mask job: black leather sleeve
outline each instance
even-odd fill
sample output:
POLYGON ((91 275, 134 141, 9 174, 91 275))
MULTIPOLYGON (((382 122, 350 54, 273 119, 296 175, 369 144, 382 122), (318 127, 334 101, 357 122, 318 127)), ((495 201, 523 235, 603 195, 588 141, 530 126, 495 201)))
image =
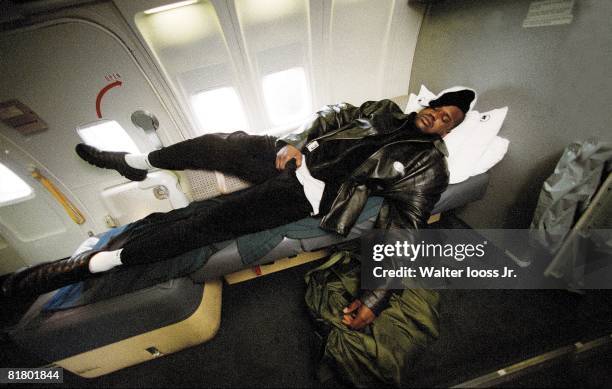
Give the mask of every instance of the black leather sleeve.
POLYGON ((389 300, 393 291, 389 289, 376 289, 374 290, 363 290, 359 296, 359 300, 373 312, 378 317, 382 311, 389 306, 389 300))
POLYGON ((403 114, 400 108, 391 100, 385 99, 386 100, 364 102, 361 106, 356 107, 348 103, 341 103, 334 105, 329 105, 325 106, 320 110, 309 120, 294 132, 277 140, 277 143, 291 144, 300 150, 309 142, 317 138, 339 129, 349 124, 356 119, 370 119, 376 116, 382 117, 381 113, 394 114, 403 114))
POLYGON ((334 105, 329 105, 325 106, 319 111, 309 120, 301 126, 294 132, 278 139, 276 143, 290 144, 300 150, 310 141, 331 131, 338 129, 351 121, 359 115, 359 108, 347 103, 341 103, 334 105))
MULTIPOLYGON (((392 177, 392 173, 386 176, 386 181, 382 176, 376 185, 383 188, 382 193, 385 198, 385 202, 378 216, 376 228, 392 229, 398 232, 405 232, 405 239, 410 239, 410 230, 420 229, 427 225, 427 220, 433 207, 448 184, 448 173, 444 156, 434 149, 430 149, 419 158, 419 163, 413 163, 413 169, 410 168, 410 163, 404 166, 404 177, 411 176, 408 183, 404 178, 392 177)), ((394 292, 383 285, 381 288, 373 290, 363 290, 358 298, 378 316, 388 305, 390 296, 394 292)))

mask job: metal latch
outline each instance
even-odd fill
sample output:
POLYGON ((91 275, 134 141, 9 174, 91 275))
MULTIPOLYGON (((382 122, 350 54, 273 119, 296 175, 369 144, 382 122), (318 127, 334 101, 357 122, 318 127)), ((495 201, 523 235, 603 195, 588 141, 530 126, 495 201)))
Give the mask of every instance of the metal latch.
POLYGON ((159 351, 156 347, 150 347, 145 350, 150 353, 154 358, 159 357, 163 355, 163 353, 159 351))
POLYGON ((108 228, 113 228, 117 227, 117 223, 114 218, 110 215, 107 214, 104 218, 105 223, 108 228))
POLYGON ((161 200, 168 199, 169 197, 169 191, 166 186, 160 185, 159 186, 155 186, 153 189, 153 193, 156 199, 161 200))

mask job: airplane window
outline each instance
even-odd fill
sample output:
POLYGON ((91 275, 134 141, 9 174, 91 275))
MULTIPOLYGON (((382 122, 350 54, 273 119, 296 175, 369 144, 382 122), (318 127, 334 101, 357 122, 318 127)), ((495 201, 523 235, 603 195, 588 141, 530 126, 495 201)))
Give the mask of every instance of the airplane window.
POLYGON ((106 151, 123 151, 133 153, 138 153, 140 152, 134 141, 130 137, 125 130, 118 122, 111 120, 101 120, 78 127, 77 131, 82 140, 87 144, 106 151))
POLYGON ((191 104, 200 126, 203 133, 214 131, 222 131, 243 130, 247 129, 247 122, 240 99, 234 87, 222 87, 197 93, 191 97, 191 104))
POLYGON ((233 37, 226 38, 216 11, 216 6, 210 1, 200 1, 192 3, 186 2, 171 3, 172 7, 156 8, 135 15, 135 24, 167 75, 169 83, 176 88, 178 97, 183 105, 190 108, 185 110, 194 124, 194 136, 204 133, 231 130, 249 130, 249 119, 243 111, 243 102, 239 99, 244 93, 237 81, 234 67, 227 43, 233 37))
POLYGON ((0 163, 0 206, 8 205, 34 197, 33 196, 33 189, 28 184, 2 163, 0 163))
POLYGON ((269 74, 262 78, 262 84, 265 103, 270 119, 274 125, 283 125, 302 120, 310 114, 311 108, 310 100, 305 72, 303 67, 296 67, 269 74))

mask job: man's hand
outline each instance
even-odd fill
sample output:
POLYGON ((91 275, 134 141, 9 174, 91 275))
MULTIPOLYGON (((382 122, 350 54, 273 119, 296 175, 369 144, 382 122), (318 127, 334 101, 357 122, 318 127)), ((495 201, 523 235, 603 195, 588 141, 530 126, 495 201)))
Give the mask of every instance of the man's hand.
POLYGON ((376 317, 372 310, 365 305, 358 299, 356 299, 347 307, 343 309, 344 316, 342 322, 350 328, 356 330, 360 330, 368 325, 373 322, 376 317))
POLYGON ((286 145, 277 153, 276 162, 276 166, 277 170, 284 170, 287 163, 289 161, 292 159, 296 159, 296 164, 298 168, 301 166, 302 160, 302 155, 300 151, 295 147, 291 145, 286 145))

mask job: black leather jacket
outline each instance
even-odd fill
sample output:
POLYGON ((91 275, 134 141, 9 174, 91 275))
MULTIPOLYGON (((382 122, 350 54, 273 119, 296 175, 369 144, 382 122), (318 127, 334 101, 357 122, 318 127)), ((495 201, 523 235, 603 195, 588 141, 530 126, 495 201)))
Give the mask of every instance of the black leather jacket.
MULTIPOLYGON (((404 131, 400 137, 391 137, 392 141, 379 147, 348 175, 337 191, 329 211, 323 217, 319 225, 324 229, 347 235, 355 223, 370 195, 384 196, 384 201, 375 224, 375 228, 408 228, 415 229, 425 227, 431 211, 448 184, 448 171, 445 158, 447 150, 440 136, 423 134, 414 127, 414 114, 406 116, 396 104, 389 100, 367 102, 358 107, 345 103, 323 107, 314 118, 296 132, 278 140, 293 145, 307 155, 308 168, 312 173, 324 167, 331 161, 343 158, 342 153, 350 153, 352 149, 334 149, 335 154, 316 159, 312 166, 307 154, 329 140, 350 140, 361 139, 365 142, 369 138, 404 131)), ((365 291, 359 298, 377 315, 385 308, 389 297, 388 290, 381 289, 373 291, 365 291)))
POLYGON ((330 209, 322 219, 320 225, 323 229, 347 235, 355 223, 370 195, 382 196, 385 200, 377 218, 376 228, 417 228, 425 226, 431 211, 448 184, 448 172, 445 159, 446 147, 439 136, 424 134, 414 128, 414 114, 406 116, 396 104, 389 100, 367 102, 358 107, 345 103, 327 106, 316 114, 315 118, 296 132, 278 140, 293 145, 307 155, 308 168, 316 178, 316 170, 329 165, 329 160, 342 160, 342 153, 354 152, 351 148, 333 150, 336 154, 317 159, 314 166, 308 158, 309 150, 331 140, 367 139, 402 131, 402 137, 392 137, 393 141, 382 145, 370 155, 363 157, 365 161, 349 173, 337 192, 330 209))

